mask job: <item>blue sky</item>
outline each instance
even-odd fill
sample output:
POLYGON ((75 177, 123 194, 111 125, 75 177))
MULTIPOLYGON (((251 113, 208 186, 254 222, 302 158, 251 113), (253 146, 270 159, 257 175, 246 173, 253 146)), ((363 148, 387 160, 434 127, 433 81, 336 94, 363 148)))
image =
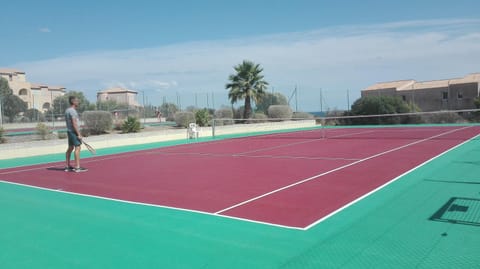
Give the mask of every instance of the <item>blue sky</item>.
POLYGON ((307 0, 289 1, 230 1, 226 0, 182 1, 88 1, 5 1, 1 5, 2 42, 0 42, 0 67, 12 67, 26 71, 29 81, 65 86, 70 90, 82 90, 91 101, 95 100, 96 92, 107 87, 121 86, 144 92, 149 102, 156 104, 165 99, 175 103, 179 100, 182 107, 195 104, 199 106, 228 104, 225 84, 233 66, 246 59, 260 63, 264 68, 265 79, 272 85, 271 91, 280 92, 289 97, 297 86, 299 111, 319 111, 321 90, 325 109, 344 109, 360 95, 360 90, 376 82, 403 79, 429 80, 463 76, 480 70, 480 1, 459 0, 455 1, 311 1, 307 0))

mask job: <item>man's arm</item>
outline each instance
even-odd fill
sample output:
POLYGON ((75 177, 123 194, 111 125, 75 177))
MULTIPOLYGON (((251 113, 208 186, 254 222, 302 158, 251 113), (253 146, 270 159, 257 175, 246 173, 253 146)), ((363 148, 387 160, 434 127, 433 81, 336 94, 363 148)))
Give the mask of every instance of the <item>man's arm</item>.
POLYGON ((77 117, 73 117, 72 120, 72 125, 78 138, 81 140, 83 138, 79 130, 78 123, 78 119, 77 117))

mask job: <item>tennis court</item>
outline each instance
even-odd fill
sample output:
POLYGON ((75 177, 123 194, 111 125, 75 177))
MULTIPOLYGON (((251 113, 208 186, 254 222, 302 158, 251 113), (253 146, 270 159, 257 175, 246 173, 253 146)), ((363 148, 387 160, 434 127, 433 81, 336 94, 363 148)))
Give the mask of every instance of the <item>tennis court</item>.
MULTIPOLYGON (((480 263, 478 256, 478 231, 480 224, 480 205, 479 181, 475 175, 479 164, 477 135, 480 127, 475 125, 315 129, 226 139, 218 138, 200 143, 191 143, 129 151, 83 159, 83 165, 90 169, 87 173, 63 172, 63 162, 44 162, 38 158, 18 160, 17 165, 0 170, 0 205, 5 211, 6 218, 2 223, 2 258, 8 268, 44 267, 55 268, 130 268, 135 267, 191 268, 473 268, 480 263)), ((61 160, 61 156, 48 158, 61 160)))

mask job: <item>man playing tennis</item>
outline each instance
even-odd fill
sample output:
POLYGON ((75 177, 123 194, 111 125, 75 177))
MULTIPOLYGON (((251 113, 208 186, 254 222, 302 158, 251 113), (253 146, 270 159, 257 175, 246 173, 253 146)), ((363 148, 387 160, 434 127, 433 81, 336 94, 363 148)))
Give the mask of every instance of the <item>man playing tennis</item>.
POLYGON ((70 106, 65 112, 65 117, 67 130, 68 140, 68 148, 66 152, 66 164, 65 171, 84 172, 88 169, 80 167, 80 158, 81 142, 82 138, 81 134, 79 130, 79 117, 76 108, 78 107, 79 101, 75 96, 69 96, 69 102, 70 106), (71 154, 74 149, 75 167, 72 167, 70 164, 71 154))

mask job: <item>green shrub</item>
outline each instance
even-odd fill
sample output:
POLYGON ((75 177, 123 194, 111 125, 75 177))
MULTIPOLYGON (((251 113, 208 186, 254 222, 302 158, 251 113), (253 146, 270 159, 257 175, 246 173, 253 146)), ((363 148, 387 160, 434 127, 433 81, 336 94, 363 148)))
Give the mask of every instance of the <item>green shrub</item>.
POLYGON ((203 109, 195 112, 195 122, 200 126, 208 126, 208 123, 211 117, 207 109, 203 109))
POLYGON ((234 110, 234 118, 237 119, 242 119, 244 115, 244 110, 245 110, 244 106, 240 106, 240 107, 234 110))
POLYGON ((125 121, 122 126, 122 131, 125 133, 135 133, 140 131, 141 127, 140 123, 137 118, 129 116, 125 121))
POLYGON ((81 127, 80 132, 83 137, 87 137, 90 136, 91 132, 90 133, 90 129, 86 128, 82 128, 81 127))
POLYGON ((90 134, 102 134, 107 132, 112 129, 113 122, 113 118, 111 113, 106 111, 86 111, 82 113, 82 117, 84 124, 84 129, 90 134))
POLYGON ((179 112, 176 112, 174 118, 177 126, 182 127, 187 127, 189 123, 191 123, 195 122, 195 116, 193 112, 183 111, 179 112))
POLYGON ((31 108, 33 109, 28 109, 28 110, 24 112, 24 118, 21 120, 27 120, 28 118, 28 122, 35 122, 40 121, 38 122, 43 122, 45 121, 45 117, 44 114, 37 109, 35 109, 31 108))
MULTIPOLYGON (((446 123, 465 123, 466 121, 465 119, 458 114, 453 112, 447 112, 443 113, 435 114, 430 114, 422 115, 421 118, 422 122, 425 123, 445 124, 446 123)), ((409 120, 412 121, 414 120, 409 120)))
POLYGON ((36 131, 38 135, 39 135, 42 140, 47 140, 50 132, 49 128, 45 124, 41 123, 38 123, 36 127, 36 131))
POLYGON ((268 115, 270 118, 279 119, 289 119, 291 118, 293 113, 290 107, 286 105, 271 105, 268 109, 268 115))
POLYGON ((255 114, 254 112, 252 119, 254 119, 248 122, 250 123, 264 123, 268 121, 268 117, 262 112, 256 112, 255 114))
POLYGON ((57 135, 58 139, 66 139, 67 137, 67 133, 63 132, 58 132, 57 135))
POLYGON ((0 127, 0 143, 5 143, 6 141, 5 137, 4 136, 4 129, 0 127))
POLYGON ((216 111, 215 112, 215 118, 218 118, 218 120, 215 120, 215 124, 219 126, 225 125, 229 125, 233 124, 233 113, 232 109, 228 108, 223 108, 216 111))
POLYGON ((293 114, 292 118, 295 119, 314 119, 314 115, 310 114, 311 113, 301 112, 293 112, 293 114))
POLYGON ((123 123, 117 122, 115 123, 114 124, 114 130, 119 131, 123 130, 122 129, 123 123))

